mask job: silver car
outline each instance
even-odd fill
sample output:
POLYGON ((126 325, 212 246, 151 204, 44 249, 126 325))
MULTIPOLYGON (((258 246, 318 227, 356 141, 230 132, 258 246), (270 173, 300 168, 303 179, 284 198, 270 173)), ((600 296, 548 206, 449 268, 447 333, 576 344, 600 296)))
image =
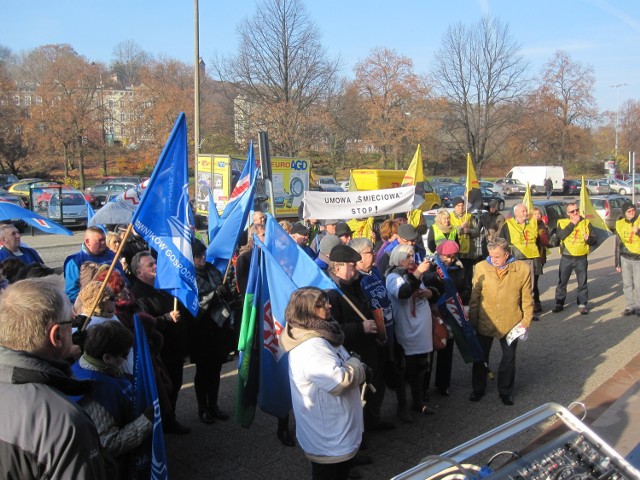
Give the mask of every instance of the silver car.
POLYGON ((83 194, 79 191, 64 191, 61 193, 54 193, 50 199, 47 210, 48 216, 51 220, 58 221, 62 220, 62 224, 66 226, 86 226, 88 219, 87 205, 83 194))

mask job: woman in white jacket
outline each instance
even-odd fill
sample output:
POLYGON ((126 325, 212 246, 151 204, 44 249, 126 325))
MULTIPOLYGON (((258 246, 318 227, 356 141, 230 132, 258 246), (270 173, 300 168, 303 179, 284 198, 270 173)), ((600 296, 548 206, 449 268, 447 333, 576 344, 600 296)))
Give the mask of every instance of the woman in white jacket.
POLYGON ((339 325, 331 316, 331 306, 324 292, 316 287, 305 287, 293 292, 285 312, 286 328, 281 339, 284 350, 289 352, 289 368, 292 402, 296 420, 296 435, 299 443, 312 465, 312 479, 347 479, 355 456, 360 446, 363 430, 363 414, 359 385, 365 381, 365 371, 362 363, 356 357, 351 357, 342 345, 344 336, 339 325))

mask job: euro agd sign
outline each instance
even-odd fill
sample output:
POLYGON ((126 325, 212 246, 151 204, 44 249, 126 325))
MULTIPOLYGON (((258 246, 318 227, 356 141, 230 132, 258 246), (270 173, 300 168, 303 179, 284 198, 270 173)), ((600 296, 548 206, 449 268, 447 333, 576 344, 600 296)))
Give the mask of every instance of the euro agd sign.
POLYGON ((272 173, 273 201, 276 217, 290 217, 297 216, 304 192, 309 189, 310 173, 311 161, 303 159, 284 157, 272 157, 271 161, 272 173))
POLYGON ((195 177, 195 185, 196 213, 202 215, 208 215, 209 196, 211 193, 217 210, 221 214, 228 201, 231 189, 231 157, 227 155, 219 155, 201 154, 197 157, 195 177))

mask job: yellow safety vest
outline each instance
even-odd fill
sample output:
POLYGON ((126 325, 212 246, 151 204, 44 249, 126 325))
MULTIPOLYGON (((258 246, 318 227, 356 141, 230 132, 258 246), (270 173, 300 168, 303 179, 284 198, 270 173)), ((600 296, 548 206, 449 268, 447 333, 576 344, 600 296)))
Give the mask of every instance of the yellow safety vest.
POLYGON ((537 244, 538 231, 537 222, 532 221, 528 221, 524 224, 518 224, 514 217, 505 221, 509 232, 510 241, 511 245, 517 249, 524 257, 532 259, 535 258, 539 258, 540 254, 537 244))
POLYGON ((636 255, 640 255, 640 237, 632 232, 632 227, 635 226, 640 227, 640 218, 638 218, 632 223, 627 222, 624 217, 616 222, 616 232, 620 238, 620 239, 628 251, 636 255))
MULTIPOLYGON (((590 233, 590 222, 586 219, 581 219, 575 227, 571 234, 561 242, 569 255, 574 256, 581 256, 589 254, 590 248, 586 243, 583 236, 590 233)), ((570 223, 570 219, 559 219, 557 223, 557 228, 561 230, 565 228, 570 223)))
MULTIPOLYGON (((450 212, 450 223, 452 227, 456 228, 460 227, 464 223, 468 223, 470 227, 472 224, 472 218, 471 214, 465 213, 459 219, 454 212, 450 212)), ((460 247, 459 252, 461 254, 465 254, 470 252, 471 243, 469 234, 461 233, 458 237, 460 247)))
POLYGON ((434 239, 436 246, 441 244, 444 240, 450 240, 455 241, 456 239, 457 231, 452 227, 448 234, 445 235, 441 229, 435 224, 433 224, 432 227, 434 234, 434 239))

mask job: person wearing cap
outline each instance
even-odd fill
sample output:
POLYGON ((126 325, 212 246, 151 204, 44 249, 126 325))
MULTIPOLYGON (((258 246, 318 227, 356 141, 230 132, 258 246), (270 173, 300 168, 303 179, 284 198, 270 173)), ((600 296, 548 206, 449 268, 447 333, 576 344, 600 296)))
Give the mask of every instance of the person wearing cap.
POLYGON ((341 243, 340 239, 336 235, 328 234, 323 237, 320 243, 318 254, 314 261, 318 267, 326 273, 328 269, 329 263, 329 255, 333 247, 341 243))
POLYGON ((351 239, 354 232, 353 231, 346 222, 339 222, 336 226, 335 235, 338 236, 343 244, 347 245, 351 239))
MULTIPOLYGON (((464 306, 468 306, 471 293, 463 265, 457 257, 459 246, 455 241, 445 240, 436 247, 436 256, 446 271, 447 276, 452 280, 455 290, 464 306)), ((448 397, 451 380, 454 341, 451 337, 443 350, 438 350, 436 355, 435 386, 440 395, 448 397)), ((446 292, 444 274, 437 264, 433 261, 423 277, 424 284, 436 287, 442 293, 446 292)), ((432 367, 425 376, 424 395, 423 399, 428 399, 428 392, 431 376, 432 367)), ((443 295, 439 298, 438 305, 440 311, 447 309, 446 304, 447 296, 443 295)))
POLYGON ((416 243, 419 237, 419 234, 415 228, 409 224, 402 224, 398 226, 397 234, 397 238, 391 242, 386 246, 380 259, 379 266, 381 272, 386 276, 386 272, 389 266, 389 260, 391 253, 396 246, 401 245, 408 245, 413 247, 416 264, 419 264, 426 256, 424 250, 417 247, 416 243))
MULTIPOLYGON (((377 332, 379 368, 377 372, 381 378, 374 380, 376 388, 381 389, 379 395, 383 398, 385 393, 386 385, 384 380, 387 375, 387 371, 391 366, 390 361, 391 350, 394 340, 394 329, 393 312, 386 288, 385 281, 374 263, 374 254, 373 243, 369 238, 361 237, 350 240, 349 246, 362 256, 356 265, 360 280, 360 285, 366 296, 373 310, 380 310, 384 321, 384 331, 377 332)), ((374 425, 368 424, 368 430, 388 430, 396 427, 392 422, 380 421, 374 425)))
MULTIPOLYGON (((505 239, 509 245, 514 258, 525 261, 529 266, 531 270, 532 282, 532 290, 534 301, 534 308, 537 312, 542 310, 541 305, 538 284, 539 277, 542 273, 542 264, 540 258, 540 249, 542 245, 542 240, 539 236, 538 220, 530 218, 528 210, 524 204, 521 203, 514 206, 514 217, 508 219, 499 231, 498 236, 505 239)), ((539 320, 536 316, 533 320, 539 320)))
POLYGON ((319 252, 320 248, 320 243, 326 235, 335 235, 336 231, 336 227, 339 221, 340 220, 334 219, 328 219, 320 221, 320 230, 313 239, 310 244, 311 248, 316 252, 319 252))
POLYGON ((560 240, 560 248, 561 258, 559 268, 559 281, 555 293, 555 306, 551 311, 557 313, 563 310, 567 292, 567 287, 571 274, 575 271, 577 282, 577 300, 579 313, 585 315, 589 313, 587 306, 588 296, 587 276, 588 264, 587 257, 590 251, 590 246, 595 244, 597 240, 595 233, 591 228, 589 220, 581 216, 577 203, 573 202, 567 205, 566 210, 569 218, 559 219, 557 223, 557 235, 560 240))
POLYGON ((485 234, 483 241, 483 254, 485 257, 489 254, 486 248, 486 244, 496 239, 502 227, 506 221, 504 215, 501 214, 499 210, 499 202, 496 198, 489 201, 489 210, 483 213, 480 218, 482 227, 484 228, 485 234))
POLYGON ((427 247, 430 252, 435 252, 438 245, 445 241, 454 241, 457 243, 458 234, 456 229, 452 226, 449 211, 443 208, 437 211, 433 224, 429 229, 427 233, 427 247))
POLYGON ((640 220, 637 214, 636 207, 630 203, 624 205, 624 217, 618 220, 615 228, 616 234, 615 263, 616 271, 622 273, 623 289, 626 305, 621 315, 628 316, 634 313, 640 317, 640 220))
POLYGON ((397 245, 390 254, 386 285, 392 307, 395 322, 395 332, 397 343, 395 350, 397 389, 397 416, 404 422, 412 422, 406 395, 406 384, 409 383, 411 394, 411 409, 422 414, 434 414, 433 410, 424 403, 423 398, 424 378, 429 366, 429 355, 433 348, 431 310, 429 300, 436 297, 436 291, 426 287, 423 283, 423 275, 428 269, 430 265, 428 258, 416 266, 413 245, 397 245))
POLYGON ((292 225, 291 231, 288 233, 295 242, 310 258, 315 259, 317 255, 315 251, 310 248, 307 243, 309 238, 309 230, 303 223, 297 222, 292 225))
POLYGON ((378 371, 379 362, 376 338, 377 330, 370 304, 365 293, 360 284, 356 264, 362 260, 362 256, 349 246, 341 243, 332 248, 329 257, 329 276, 341 290, 327 290, 327 296, 332 307, 332 315, 339 323, 345 335, 344 344, 347 351, 356 353, 366 365, 372 369, 374 374, 374 386, 378 392, 374 393, 369 388, 365 394, 366 405, 364 411, 365 429, 380 422, 380 410, 383 398, 384 388, 378 389, 375 379, 379 379, 378 371), (353 309, 355 308, 364 316, 365 320, 353 309))
POLYGON ((465 200, 461 197, 454 197, 452 201, 453 210, 450 214, 450 220, 451 226, 455 228, 458 234, 458 241, 460 248, 458 255, 465 269, 466 277, 469 281, 473 276, 474 266, 478 257, 479 253, 477 252, 475 240, 479 235, 479 230, 471 214, 465 211, 465 200))

